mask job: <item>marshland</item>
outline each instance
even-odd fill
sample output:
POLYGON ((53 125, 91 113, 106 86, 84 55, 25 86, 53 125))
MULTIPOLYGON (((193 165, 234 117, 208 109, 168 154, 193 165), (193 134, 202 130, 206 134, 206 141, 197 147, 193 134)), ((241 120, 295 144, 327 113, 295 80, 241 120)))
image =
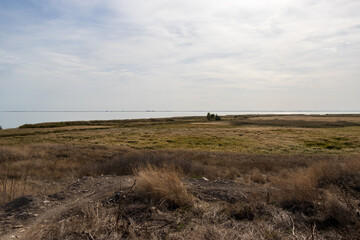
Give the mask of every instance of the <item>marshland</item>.
POLYGON ((360 237, 360 115, 230 115, 217 118, 189 117, 125 120, 60 122, 51 123, 27 124, 15 129, 0 129, 0 205, 1 239, 19 238, 24 239, 356 239, 360 237))

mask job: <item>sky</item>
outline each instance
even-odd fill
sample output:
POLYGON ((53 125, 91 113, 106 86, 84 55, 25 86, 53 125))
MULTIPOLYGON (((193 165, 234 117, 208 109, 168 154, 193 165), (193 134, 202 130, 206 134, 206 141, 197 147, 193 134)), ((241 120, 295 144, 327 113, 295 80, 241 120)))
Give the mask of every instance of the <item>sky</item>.
POLYGON ((360 110, 360 0, 255 0, 249 1, 221 0, 146 0, 0 0, 0 111, 27 110, 183 110, 293 110, 360 110))

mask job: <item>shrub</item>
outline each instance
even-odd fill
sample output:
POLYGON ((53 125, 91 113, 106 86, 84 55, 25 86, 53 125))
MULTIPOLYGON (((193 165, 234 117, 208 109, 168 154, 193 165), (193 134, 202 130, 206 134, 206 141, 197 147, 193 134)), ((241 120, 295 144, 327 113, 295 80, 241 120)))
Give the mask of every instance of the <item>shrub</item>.
POLYGON ((207 120, 211 121, 212 120, 220 121, 221 119, 221 117, 216 114, 217 115, 213 114, 210 114, 208 111, 207 118, 206 116, 207 120))
POLYGON ((209 120, 211 120, 211 116, 209 112, 207 114, 207 118, 206 116, 207 120, 211 121, 209 120))

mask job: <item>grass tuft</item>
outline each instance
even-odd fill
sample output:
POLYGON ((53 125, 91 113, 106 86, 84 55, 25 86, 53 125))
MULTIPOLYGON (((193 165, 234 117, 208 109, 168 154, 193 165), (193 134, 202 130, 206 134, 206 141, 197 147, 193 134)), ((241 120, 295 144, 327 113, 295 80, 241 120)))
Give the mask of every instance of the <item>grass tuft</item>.
POLYGON ((189 194, 187 190, 183 184, 181 180, 179 172, 172 167, 163 167, 161 168, 148 165, 147 166, 138 168, 135 172, 136 183, 135 188, 135 192, 138 196, 142 196, 148 199, 156 202, 161 204, 166 203, 171 207, 178 208, 176 207, 188 206, 192 205, 193 199, 191 194, 189 194))

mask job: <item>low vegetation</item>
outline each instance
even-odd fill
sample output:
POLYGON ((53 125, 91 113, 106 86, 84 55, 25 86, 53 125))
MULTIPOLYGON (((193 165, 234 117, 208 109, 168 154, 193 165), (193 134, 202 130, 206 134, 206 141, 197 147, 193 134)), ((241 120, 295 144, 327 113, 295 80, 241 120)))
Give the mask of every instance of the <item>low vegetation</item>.
POLYGON ((357 154, 360 149, 360 127, 355 125, 360 124, 360 117, 354 115, 347 117, 341 116, 337 117, 333 116, 268 116, 256 115, 254 116, 223 116, 221 121, 207 121, 205 117, 192 117, 156 119, 99 121, 90 121, 91 125, 82 125, 89 122, 66 122, 66 126, 62 123, 35 124, 19 129, 8 129, 0 131, 0 146, 22 146, 26 145, 55 143, 65 145, 101 145, 109 147, 122 147, 140 150, 156 150, 179 149, 198 151, 233 152, 249 154, 357 154), (293 121, 298 121, 330 125, 335 122, 348 122, 350 126, 326 127, 318 127, 314 125, 310 127, 292 126, 293 121), (292 123, 291 124, 265 125, 261 123, 264 121, 274 121, 292 123), (242 119, 248 120, 252 124, 235 124, 242 119), (63 125, 60 127, 51 127, 59 124, 63 125))
POLYGON ((355 122, 341 121, 320 121, 298 120, 291 120, 269 119, 247 119, 249 118, 240 119, 238 118, 237 120, 233 120, 231 124, 238 125, 246 125, 267 126, 288 127, 309 128, 326 128, 343 127, 360 126, 360 124, 355 122))
POLYGON ((279 239, 360 239, 360 117, 356 115, 306 116, 259 116, 223 116, 220 122, 208 121, 204 117, 167 119, 50 123, 24 126, 20 129, 2 130, 0 134, 0 226, 0 234, 14 234, 11 229, 15 226, 30 224, 27 231, 15 233, 21 239, 279 239), (22 208, 16 213, 16 206, 21 196, 34 204, 28 204, 29 210, 22 208), (31 219, 23 214, 35 212, 43 217, 34 226, 31 219), (32 210, 31 206, 41 206, 32 210))
POLYGON ((143 166, 136 169, 135 174, 136 185, 135 186, 135 193, 139 196, 147 198, 160 204, 168 204, 171 208, 175 208, 185 206, 191 206, 192 202, 192 196, 188 192, 182 182, 180 178, 179 170, 174 167, 164 166, 160 168, 149 165, 143 166))
MULTIPOLYGON (((322 229, 328 229, 334 227, 338 229, 344 229, 352 226, 359 229, 360 225, 359 207, 360 191, 359 185, 360 181, 360 159, 354 158, 343 161, 323 161, 315 163, 308 167, 299 169, 294 172, 284 171, 277 176, 272 177, 271 183, 278 189, 273 192, 273 199, 279 206, 296 214, 301 214, 306 221, 315 225, 322 229)), ((359 232, 355 232, 353 236, 358 236, 359 232)))

